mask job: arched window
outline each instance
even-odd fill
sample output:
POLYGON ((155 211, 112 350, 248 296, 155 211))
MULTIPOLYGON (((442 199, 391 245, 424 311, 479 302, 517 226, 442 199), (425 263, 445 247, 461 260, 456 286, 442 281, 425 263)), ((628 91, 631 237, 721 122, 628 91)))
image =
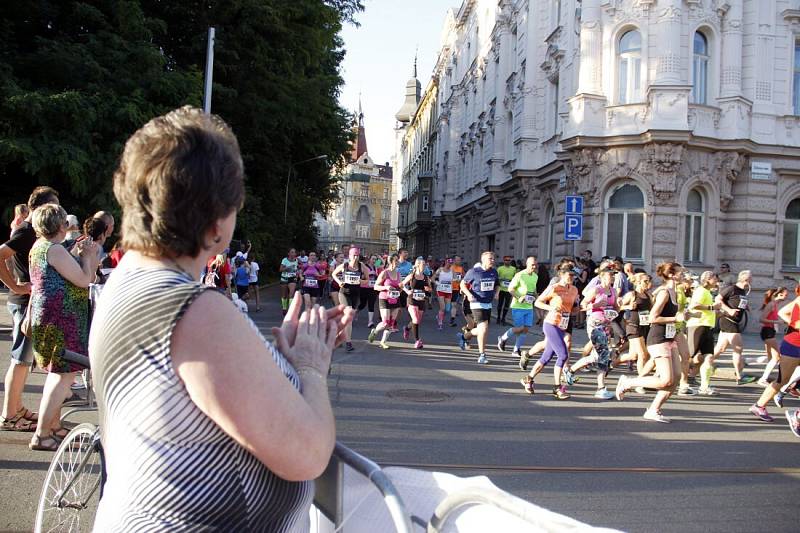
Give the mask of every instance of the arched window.
POLYGON ((800 268, 800 198, 796 198, 790 202, 786 210, 785 219, 783 226, 783 239, 782 262, 784 266, 800 268))
POLYGON ((554 255, 553 251, 555 238, 554 208, 553 204, 549 204, 545 211, 544 240, 542 250, 539 252, 542 254, 543 258, 552 260, 554 255))
POLYGON ((627 183, 612 190, 607 199, 605 220, 606 226, 605 255, 622 257, 626 260, 643 260, 644 240, 644 196, 641 190, 635 185, 627 183))
POLYGON ((703 261, 704 245, 704 216, 703 216, 705 204, 703 194, 697 189, 692 189, 687 196, 685 228, 684 259, 686 263, 699 263, 703 261))
POLYGON ((629 30, 620 37, 618 49, 618 59, 617 63, 618 71, 618 79, 619 103, 622 104, 632 103, 641 101, 641 36, 639 30, 629 30))
POLYGON ((356 221, 361 224, 370 224, 371 217, 370 216, 368 207, 362 204, 358 209, 356 217, 356 221))
POLYGON ((708 74, 709 52, 708 41, 704 34, 698 31, 694 34, 693 45, 693 79, 692 102, 705 105, 707 102, 707 86, 708 74))

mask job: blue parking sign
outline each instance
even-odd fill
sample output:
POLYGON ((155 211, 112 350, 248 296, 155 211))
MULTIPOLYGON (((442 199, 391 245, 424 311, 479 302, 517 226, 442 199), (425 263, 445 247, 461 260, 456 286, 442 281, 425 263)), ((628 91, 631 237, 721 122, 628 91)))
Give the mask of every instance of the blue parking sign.
POLYGON ((566 241, 578 241, 582 239, 582 223, 583 219, 582 215, 565 215, 564 228, 564 237, 566 241))

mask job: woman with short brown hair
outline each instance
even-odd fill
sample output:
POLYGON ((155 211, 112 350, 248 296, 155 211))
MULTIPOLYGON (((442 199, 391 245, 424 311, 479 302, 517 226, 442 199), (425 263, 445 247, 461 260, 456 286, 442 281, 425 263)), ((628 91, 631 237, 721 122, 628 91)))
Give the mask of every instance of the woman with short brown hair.
POLYGON ((89 349, 99 408, 108 476, 94 526, 98 531, 155 529, 295 531, 307 524, 314 479, 325 469, 335 442, 334 420, 328 397, 326 376, 339 333, 353 317, 338 309, 327 312, 317 306, 300 315, 299 294, 293 301, 281 328, 273 328, 277 345, 267 343, 255 325, 223 295, 197 281, 208 257, 222 253, 231 239, 244 195, 243 167, 236 137, 221 119, 186 106, 150 121, 128 140, 114 182, 114 192, 122 208, 122 234, 126 254, 108 279, 94 317, 89 349))

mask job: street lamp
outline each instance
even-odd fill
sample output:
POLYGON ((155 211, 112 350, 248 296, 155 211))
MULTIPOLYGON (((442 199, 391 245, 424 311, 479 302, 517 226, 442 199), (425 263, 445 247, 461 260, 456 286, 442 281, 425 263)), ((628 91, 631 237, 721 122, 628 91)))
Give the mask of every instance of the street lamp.
POLYGON ((288 200, 289 186, 291 174, 294 166, 305 163, 317 160, 327 159, 327 155, 320 155, 308 159, 293 163, 290 162, 289 169, 287 176, 285 195, 284 223, 288 222, 287 221, 288 215, 288 200))

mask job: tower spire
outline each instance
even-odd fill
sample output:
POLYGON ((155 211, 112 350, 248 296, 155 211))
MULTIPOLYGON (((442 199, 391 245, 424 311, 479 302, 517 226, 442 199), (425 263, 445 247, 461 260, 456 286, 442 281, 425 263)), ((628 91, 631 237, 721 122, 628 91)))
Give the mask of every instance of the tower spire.
POLYGON ((413 78, 417 79, 418 75, 417 70, 418 48, 418 44, 415 50, 414 64, 413 67, 413 78))

